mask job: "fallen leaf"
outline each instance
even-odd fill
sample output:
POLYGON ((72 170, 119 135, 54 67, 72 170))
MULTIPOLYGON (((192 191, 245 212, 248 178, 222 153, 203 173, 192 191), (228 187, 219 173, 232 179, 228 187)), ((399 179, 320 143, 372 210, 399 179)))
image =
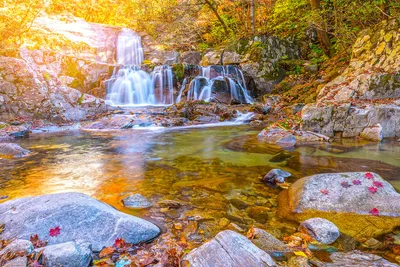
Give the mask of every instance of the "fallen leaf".
POLYGON ((326 195, 330 192, 328 190, 324 189, 320 190, 321 193, 325 195, 326 195))
POLYGON ((378 181, 374 181, 373 184, 375 187, 383 187, 383 184, 382 183, 378 181))
POLYGON ((100 259, 101 258, 110 256, 111 255, 115 252, 116 249, 113 247, 108 247, 104 248, 99 254, 100 259))
POLYGON ((368 187, 368 190, 373 194, 375 194, 378 190, 378 188, 371 186, 372 187, 368 187))
POLYGON ((51 237, 55 237, 59 235, 60 234, 60 230, 61 230, 59 226, 56 227, 49 230, 49 234, 51 237))
POLYGON ((113 246, 117 248, 123 248, 125 246, 125 242, 124 239, 120 238, 117 238, 115 241, 113 246))
POLYGON ((366 174, 365 172, 365 177, 368 179, 373 179, 374 177, 374 175, 372 173, 368 172, 366 174))
POLYGON ((343 181, 341 184, 341 186, 344 188, 348 188, 352 186, 346 181, 343 181))
POLYGON ((374 208, 370 210, 370 214, 374 216, 379 216, 380 214, 378 209, 376 208, 374 208))
POLYGON ((359 180, 354 180, 351 182, 355 185, 361 185, 361 181, 359 180))
POLYGON ((294 251, 294 254, 297 256, 299 256, 307 258, 309 257, 302 251, 294 251))

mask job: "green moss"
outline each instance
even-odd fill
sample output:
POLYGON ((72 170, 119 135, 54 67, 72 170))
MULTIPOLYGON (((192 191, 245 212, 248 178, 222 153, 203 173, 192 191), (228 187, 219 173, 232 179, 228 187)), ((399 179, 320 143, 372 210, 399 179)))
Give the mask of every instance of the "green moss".
POLYGON ((83 93, 78 100, 77 103, 80 105, 83 103, 84 95, 83 93))
POLYGON ((172 67, 173 72, 178 81, 183 81, 184 77, 185 69, 185 65, 183 64, 174 64, 172 67))

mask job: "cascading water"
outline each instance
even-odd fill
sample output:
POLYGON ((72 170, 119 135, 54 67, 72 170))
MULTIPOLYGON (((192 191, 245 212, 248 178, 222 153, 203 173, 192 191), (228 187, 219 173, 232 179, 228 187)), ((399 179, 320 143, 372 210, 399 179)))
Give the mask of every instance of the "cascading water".
POLYGON ((173 76, 171 66, 157 66, 150 75, 139 68, 142 63, 144 58, 142 45, 140 36, 128 29, 124 29, 119 34, 117 38, 116 59, 118 64, 125 65, 116 72, 117 68, 114 69, 113 76, 106 82, 107 92, 106 100, 107 104, 116 106, 153 105, 168 105, 174 103, 173 96, 173 76))
POLYGON ((159 66, 155 68, 151 75, 142 70, 137 66, 125 66, 118 71, 117 74, 108 81, 108 85, 109 89, 107 90, 106 103, 110 105, 117 106, 153 105, 169 105, 174 103, 173 96, 173 74, 170 66, 159 66))
POLYGON ((140 36, 134 32, 128 29, 123 29, 119 34, 117 38, 116 45, 116 60, 118 64, 140 66, 144 59, 144 55, 140 36))
POLYGON ((253 103, 253 99, 249 96, 242 71, 236 66, 216 66, 192 68, 199 74, 189 83, 188 90, 186 90, 188 79, 185 79, 175 100, 174 97, 174 84, 172 67, 167 65, 155 67, 153 71, 150 75, 139 68, 144 58, 141 37, 134 32, 128 29, 124 29, 118 34, 116 45, 116 59, 117 63, 124 66, 115 68, 113 75, 106 83, 107 92, 106 103, 110 105, 117 106, 154 105, 170 105, 185 100, 198 100, 209 101, 214 100, 225 103, 253 103))
MULTIPOLYGON (((199 100, 210 101, 214 93, 218 93, 218 91, 229 95, 231 101, 236 101, 242 103, 253 103, 252 99, 249 95, 247 89, 243 73, 237 66, 227 65, 229 66, 210 66, 201 68, 201 74, 193 79, 189 85, 189 87, 186 98, 188 100, 199 100)), ((179 102, 182 98, 183 89, 181 89, 176 102, 179 102)))

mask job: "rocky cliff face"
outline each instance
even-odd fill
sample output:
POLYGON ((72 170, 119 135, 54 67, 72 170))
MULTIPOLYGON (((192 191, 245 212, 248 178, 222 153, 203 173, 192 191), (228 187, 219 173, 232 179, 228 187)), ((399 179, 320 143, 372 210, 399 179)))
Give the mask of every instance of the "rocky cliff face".
POLYGON ((19 54, 14 57, 2 57, 0 61, 0 121, 11 121, 20 117, 27 119, 44 119, 55 122, 68 122, 82 120, 106 110, 105 102, 95 97, 104 97, 105 93, 104 82, 110 76, 115 65, 115 50, 116 40, 121 28, 91 23, 71 16, 42 16, 35 20, 20 49, 19 54))
POLYGON ((106 107, 104 101, 64 85, 58 78, 53 76, 46 69, 42 69, 34 63, 32 58, 22 59, 6 57, 0 57, 0 121, 11 121, 22 118, 26 120, 41 119, 62 123, 82 120, 98 113, 106 111, 106 107))
POLYGON ((378 139, 377 137, 400 137, 400 131, 400 76, 400 24, 395 20, 382 22, 374 28, 361 33, 353 48, 352 59, 344 73, 336 78, 321 89, 316 104, 306 106, 302 112, 303 124, 303 129, 315 131, 331 136, 336 134, 346 137, 362 136, 368 139, 378 139), (370 136, 373 131, 375 136, 370 136))

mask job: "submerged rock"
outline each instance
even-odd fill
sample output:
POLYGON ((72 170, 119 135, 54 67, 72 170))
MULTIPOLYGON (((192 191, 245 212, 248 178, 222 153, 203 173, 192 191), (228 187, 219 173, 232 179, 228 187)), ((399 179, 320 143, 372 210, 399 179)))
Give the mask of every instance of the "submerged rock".
POLYGON ((248 236, 252 243, 256 245, 259 248, 271 255, 272 254, 276 252, 285 253, 291 252, 290 248, 284 243, 281 241, 275 238, 274 236, 267 232, 261 229, 257 228, 252 228, 249 232, 248 236))
POLYGON ((57 266, 80 267, 84 267, 89 266, 92 258, 91 244, 88 242, 76 241, 78 242, 69 242, 48 246, 40 249, 34 250, 38 253, 42 250, 42 258, 44 266, 48 267, 57 266))
POLYGON ((125 207, 133 208, 137 209, 141 209, 151 207, 151 203, 145 197, 140 194, 134 194, 136 195, 131 195, 123 199, 122 201, 125 207))
POLYGON ((341 232, 356 238, 365 237, 373 237, 390 231, 395 227, 400 225, 400 194, 398 194, 391 184, 384 180, 378 175, 374 173, 356 172, 352 173, 330 173, 314 175, 297 180, 288 190, 282 191, 278 197, 279 206, 277 215, 301 222, 306 219, 318 217, 326 219, 337 225, 341 232))
POLYGON ((280 184, 285 182, 285 178, 292 176, 291 173, 288 172, 280 169, 273 169, 267 173, 262 179, 261 181, 268 184, 273 185, 280 184))
POLYGON ((303 231, 307 232, 307 233, 318 241, 324 244, 331 244, 336 241, 339 236, 340 236, 340 232, 336 225, 329 221, 325 219, 319 218, 313 218, 305 221, 301 223, 299 227, 299 231, 303 231))
POLYGON ((266 142, 271 144, 275 144, 284 147, 292 147, 298 144, 318 143, 319 142, 328 141, 329 137, 319 134, 307 131, 286 130, 279 128, 274 128, 270 127, 265 129, 258 134, 258 139, 266 142))
POLYGON ((58 244, 76 240, 83 240, 91 243, 95 251, 99 251, 105 246, 111 246, 116 238, 122 238, 129 243, 137 243, 150 240, 157 236, 160 231, 158 227, 151 223, 139 218, 119 212, 110 206, 80 193, 62 193, 16 199, 0 204, 0 221, 6 225, 5 230, 1 238, 8 239, 18 238, 27 239, 32 235, 37 234, 42 239, 48 240, 49 245, 58 244), (56 227, 60 228, 60 234, 55 237, 50 236, 49 230, 56 227))
POLYGON ((28 150, 23 149, 20 145, 13 143, 0 143, 0 156, 14 157, 17 158, 25 156, 29 154, 31 152, 28 150))
POLYGON ((254 245, 245 237, 233 231, 227 230, 222 232, 221 232, 212 240, 193 250, 187 255, 184 257, 183 261, 188 263, 192 267, 222 267, 226 266, 235 267, 252 266, 256 267, 273 266, 277 266, 270 256, 265 252, 254 245))

